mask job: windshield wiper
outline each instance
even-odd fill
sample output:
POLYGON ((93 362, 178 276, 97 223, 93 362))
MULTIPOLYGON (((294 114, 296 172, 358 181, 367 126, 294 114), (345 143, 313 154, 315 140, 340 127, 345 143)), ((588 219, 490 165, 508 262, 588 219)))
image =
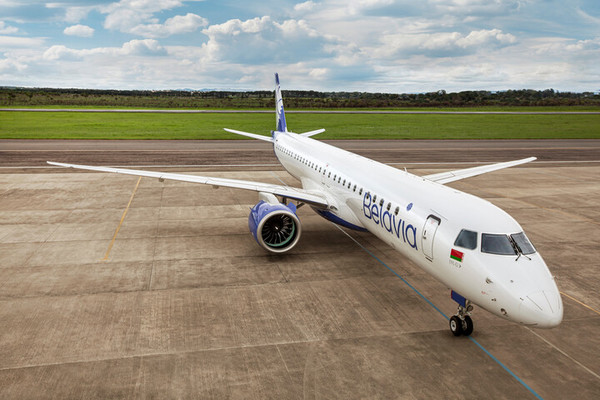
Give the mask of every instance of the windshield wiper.
POLYGON ((512 237, 512 235, 508 235, 509 240, 515 252, 516 255, 517 253, 517 259, 516 257, 515 262, 518 261, 521 256, 522 255, 528 259, 529 260, 531 260, 531 258, 524 254, 524 253, 520 247, 517 243, 512 237))

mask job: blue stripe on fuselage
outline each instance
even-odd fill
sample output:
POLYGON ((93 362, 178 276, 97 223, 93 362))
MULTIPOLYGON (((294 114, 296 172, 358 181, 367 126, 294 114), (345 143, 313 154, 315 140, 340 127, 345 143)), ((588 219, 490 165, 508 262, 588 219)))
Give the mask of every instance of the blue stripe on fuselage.
POLYGON ((366 232, 367 229, 353 224, 346 221, 334 214, 329 211, 320 209, 313 208, 319 215, 328 220, 337 224, 338 225, 342 226, 358 231, 366 232))

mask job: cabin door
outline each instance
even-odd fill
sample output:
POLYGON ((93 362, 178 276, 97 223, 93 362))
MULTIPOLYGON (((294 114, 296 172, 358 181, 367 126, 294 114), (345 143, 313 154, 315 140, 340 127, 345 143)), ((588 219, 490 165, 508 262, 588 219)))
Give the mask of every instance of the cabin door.
POLYGON ((440 224, 441 220, 437 216, 431 215, 427 218, 424 226, 421 241, 421 247, 425 256, 430 260, 433 260, 433 248, 435 235, 440 224))

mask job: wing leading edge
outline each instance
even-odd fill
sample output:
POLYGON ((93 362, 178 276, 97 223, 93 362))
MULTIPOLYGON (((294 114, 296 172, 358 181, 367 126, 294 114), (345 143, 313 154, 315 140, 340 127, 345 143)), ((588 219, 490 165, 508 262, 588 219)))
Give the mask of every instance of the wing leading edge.
POLYGON ((462 169, 440 173, 423 176, 423 178, 442 184, 448 183, 475 176, 494 171, 518 165, 530 162, 536 160, 536 156, 523 159, 481 166, 470 168, 462 169))
POLYGON ((286 186, 250 181, 211 177, 181 174, 139 170, 105 167, 70 164, 52 162, 48 161, 48 164, 61 167, 80 169, 103 172, 107 172, 130 175, 154 178, 161 180, 165 179, 185 182, 196 183, 211 185, 218 187, 227 187, 258 192, 269 193, 278 196, 303 202, 321 208, 329 208, 330 205, 325 195, 317 192, 286 186))

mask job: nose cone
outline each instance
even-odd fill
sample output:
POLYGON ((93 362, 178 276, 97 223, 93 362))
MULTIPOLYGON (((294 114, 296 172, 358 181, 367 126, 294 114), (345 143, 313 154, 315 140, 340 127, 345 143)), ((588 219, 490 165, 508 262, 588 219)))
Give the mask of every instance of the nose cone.
POLYGON ((562 301, 558 289, 554 286, 528 295, 522 300, 519 309, 519 315, 522 323, 526 325, 531 325, 542 328, 552 328, 557 326, 561 323, 563 316, 563 308, 562 301))

